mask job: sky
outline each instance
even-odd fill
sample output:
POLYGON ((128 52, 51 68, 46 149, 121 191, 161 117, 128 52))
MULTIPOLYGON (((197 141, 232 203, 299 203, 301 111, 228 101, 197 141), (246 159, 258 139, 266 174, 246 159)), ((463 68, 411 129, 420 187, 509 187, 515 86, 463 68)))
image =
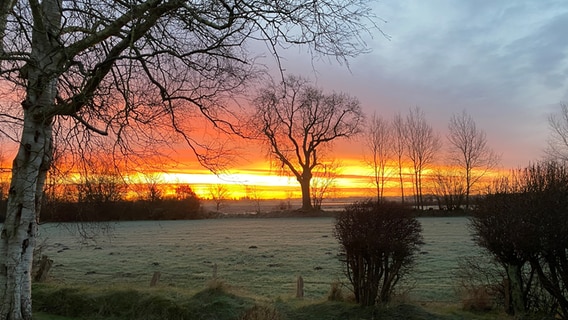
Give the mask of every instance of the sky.
MULTIPOLYGON (((560 111, 560 103, 568 101, 568 0, 379 0, 372 3, 379 28, 364 36, 371 52, 349 59, 348 65, 338 63, 332 59, 313 60, 301 49, 290 49, 285 52, 282 62, 287 73, 308 77, 326 92, 344 92, 359 98, 366 114, 370 115, 374 112, 390 120, 396 113, 407 114, 410 108, 419 107, 444 143, 450 117, 465 110, 486 134, 489 146, 501 155, 503 169, 523 167, 543 157, 549 132, 548 117, 560 111)), ((243 156, 246 160, 231 169, 230 175, 214 176, 198 165, 193 157, 186 158, 188 150, 180 151, 182 164, 166 180, 199 184, 216 183, 255 184, 261 186, 283 188, 296 182, 290 177, 266 179, 265 174, 276 175, 278 170, 268 167, 265 151, 260 151, 260 146, 253 146, 251 152, 243 156), (194 175, 184 176, 188 168, 194 175)), ((337 158, 351 158, 343 174, 355 178, 362 171, 356 166, 363 161, 363 148, 361 143, 336 143, 334 150, 337 158)), ((264 62, 268 65, 274 62, 268 54, 264 62)), ((358 185, 369 184, 359 176, 358 185)))
POLYGON ((503 168, 516 168, 524 166, 543 157, 549 132, 548 116, 559 111, 561 102, 568 102, 568 41, 565 36, 568 29, 568 1, 532 0, 458 0, 382 0, 374 3, 375 13, 379 18, 377 24, 387 37, 377 31, 367 40, 372 52, 349 60, 349 67, 326 61, 313 62, 299 55, 285 60, 285 67, 288 72, 305 74, 305 70, 314 70, 309 75, 322 89, 346 92, 359 98, 367 114, 376 113, 389 119, 398 112, 406 114, 411 107, 419 107, 425 114, 428 121, 445 141, 450 115, 464 111, 472 116, 478 127, 485 131, 490 146, 501 155, 503 168))

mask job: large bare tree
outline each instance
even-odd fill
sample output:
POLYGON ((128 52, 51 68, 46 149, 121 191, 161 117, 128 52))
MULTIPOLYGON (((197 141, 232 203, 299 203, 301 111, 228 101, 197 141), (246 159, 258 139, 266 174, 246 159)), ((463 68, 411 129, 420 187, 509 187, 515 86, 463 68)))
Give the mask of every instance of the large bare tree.
POLYGON ((305 79, 289 75, 280 85, 272 84, 261 90, 255 100, 256 112, 253 118, 253 125, 267 144, 271 154, 278 161, 295 177, 301 186, 302 200, 302 210, 307 211, 313 210, 310 192, 310 187, 314 169, 321 164, 321 154, 332 142, 344 138, 349 138, 359 132, 359 126, 363 119, 363 114, 358 100, 343 93, 324 94, 322 90, 314 87, 305 79))
MULTIPOLYGON (((279 62, 281 48, 305 44, 312 54, 332 55, 342 60, 366 50, 360 33, 367 29, 371 10, 365 0, 280 1, 178 0, 5 0, 0 3, 0 87, 13 89, 10 95, 3 97, 2 113, 7 123, 20 125, 20 134, 14 138, 20 145, 13 164, 6 221, 2 228, 0 239, 0 319, 32 319, 31 280, 30 275, 42 194, 52 155, 55 123, 79 135, 87 131, 106 134, 118 140, 118 151, 129 152, 140 139, 160 137, 161 129, 168 129, 179 134, 196 153, 202 163, 212 160, 209 152, 215 145, 200 142, 189 132, 195 122, 187 120, 197 113, 214 122, 217 127, 229 131, 236 130, 230 120, 235 118, 226 107, 227 99, 245 89, 245 85, 257 72, 256 56, 249 52, 250 41, 262 41, 279 62), (6 100, 21 102, 19 109, 5 109, 6 100)), ((63 131, 56 131, 60 138, 67 134, 63 131)), ((74 139, 80 143, 88 140, 74 139)))
POLYGON ((452 163, 461 169, 465 178, 465 204, 467 210, 469 208, 472 189, 490 170, 495 168, 499 164, 500 158, 488 145, 485 132, 477 128, 476 124, 472 117, 464 111, 461 114, 453 114, 448 125, 449 133, 447 137, 449 143, 450 159, 452 163))
POLYGON ((412 163, 413 169, 414 194, 415 202, 417 208, 423 209, 423 185, 424 171, 432 165, 439 150, 441 145, 439 137, 434 131, 432 127, 426 121, 424 112, 420 108, 416 107, 410 109, 404 124, 405 130, 407 156, 412 163))

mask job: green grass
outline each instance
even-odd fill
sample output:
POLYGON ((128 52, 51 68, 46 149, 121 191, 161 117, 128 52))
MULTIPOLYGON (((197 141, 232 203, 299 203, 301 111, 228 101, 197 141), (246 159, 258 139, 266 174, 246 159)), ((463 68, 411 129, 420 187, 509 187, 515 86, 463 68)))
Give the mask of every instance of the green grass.
POLYGON ((261 298, 254 298, 235 294, 225 287, 210 288, 197 292, 175 288, 141 288, 118 286, 109 287, 79 286, 66 286, 47 283, 34 285, 33 293, 35 314, 33 319, 42 320, 100 319, 119 320, 131 319, 150 320, 156 319, 235 320, 321 320, 405 319, 440 320, 469 319, 509 319, 505 316, 495 313, 476 314, 460 310, 456 306, 448 307, 426 308, 410 304, 402 304, 379 307, 361 307, 353 303, 310 299, 279 298, 271 301, 261 298))

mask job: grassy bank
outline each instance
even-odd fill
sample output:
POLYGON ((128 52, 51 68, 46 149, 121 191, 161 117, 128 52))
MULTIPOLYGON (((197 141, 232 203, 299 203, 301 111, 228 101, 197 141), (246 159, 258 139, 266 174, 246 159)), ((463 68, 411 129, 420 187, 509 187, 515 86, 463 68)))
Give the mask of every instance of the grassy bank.
POLYGON ((507 317, 491 313, 479 314, 462 311, 457 307, 423 307, 410 304, 398 304, 389 306, 363 308, 349 301, 329 301, 324 298, 320 300, 287 298, 279 298, 271 301, 239 295, 221 287, 210 287, 197 292, 175 288, 93 287, 68 286, 52 284, 36 284, 33 289, 34 299, 35 319, 42 320, 89 319, 143 319, 147 320, 156 319, 278 320, 363 319, 413 319, 436 320, 465 319, 507 319, 507 317))

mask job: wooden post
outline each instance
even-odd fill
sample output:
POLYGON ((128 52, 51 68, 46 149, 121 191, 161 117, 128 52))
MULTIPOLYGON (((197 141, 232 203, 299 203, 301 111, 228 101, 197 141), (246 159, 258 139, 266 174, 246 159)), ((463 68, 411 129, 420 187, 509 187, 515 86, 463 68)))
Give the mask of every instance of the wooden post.
POLYGON ((160 279, 161 275, 162 274, 158 271, 155 271, 153 275, 150 284, 150 286, 153 287, 157 285, 160 279))
POLYGON ((302 277, 300 274, 297 279, 296 294, 296 298, 303 298, 304 296, 304 282, 302 277))
POLYGON ((212 279, 216 280, 218 276, 217 271, 218 273, 218 267, 216 263, 215 263, 212 268, 212 279))
POLYGON ((49 259, 47 255, 43 255, 41 259, 39 268, 34 278, 35 282, 42 282, 46 280, 48 276, 50 269, 51 268, 53 264, 53 260, 49 259))

